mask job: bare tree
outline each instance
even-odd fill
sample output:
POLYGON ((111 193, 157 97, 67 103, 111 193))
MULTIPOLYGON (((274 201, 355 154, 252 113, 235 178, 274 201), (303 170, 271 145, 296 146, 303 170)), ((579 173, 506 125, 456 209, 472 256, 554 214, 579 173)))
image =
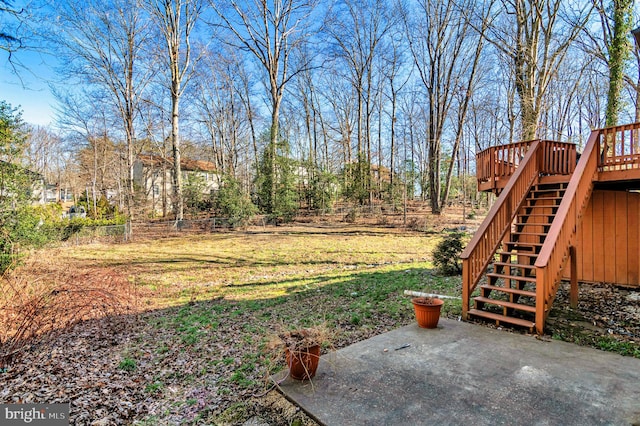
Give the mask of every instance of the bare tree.
POLYGON ((390 157, 389 165, 390 171, 390 190, 391 200, 396 199, 394 194, 395 188, 394 178, 396 173, 397 149, 396 139, 397 133, 396 126, 398 106, 398 99, 403 89, 409 81, 411 77, 411 70, 405 66, 408 47, 404 42, 404 35, 401 28, 397 31, 393 31, 389 38, 389 48, 383 59, 385 63, 382 73, 387 81, 388 90, 386 95, 391 105, 391 110, 389 113, 390 126, 389 145, 390 157))
POLYGON ((592 6, 581 10, 570 10, 571 5, 561 0, 501 0, 491 2, 495 17, 486 33, 486 38, 510 60, 520 104, 521 138, 525 140, 535 139, 543 106, 543 100, 551 82, 561 64, 566 58, 570 48, 588 21, 592 6))
POLYGON ((265 73, 268 81, 266 85, 268 90, 271 113, 269 140, 271 178, 270 199, 266 203, 270 212, 276 204, 276 147, 278 143, 280 110, 286 86, 296 75, 309 67, 309 63, 292 63, 293 54, 309 36, 311 23, 308 19, 316 6, 316 0, 276 0, 272 2, 257 0, 242 2, 231 0, 222 5, 216 3, 212 4, 220 19, 223 27, 236 37, 236 46, 250 53, 258 62, 265 73))
POLYGON ((96 93, 83 92, 79 94, 55 94, 59 101, 59 105, 57 109, 57 121, 62 130, 66 133, 66 138, 74 147, 74 156, 79 167, 77 171, 78 178, 84 187, 79 189, 86 191, 87 201, 93 202, 93 213, 96 214, 99 194, 106 195, 108 190, 118 183, 106 178, 114 169, 112 152, 114 148, 108 130, 113 127, 111 111, 107 108, 108 104, 96 93))
POLYGON ((355 1, 351 0, 341 0, 327 19, 326 32, 330 39, 332 59, 345 69, 345 78, 349 81, 357 95, 356 112, 356 165, 354 187, 354 197, 363 203, 366 195, 372 201, 371 182, 371 118, 375 102, 373 98, 374 62, 376 57, 380 52, 380 45, 384 37, 393 25, 391 9, 387 2, 380 0, 355 1))
POLYGON ((80 2, 56 2, 55 6, 59 17, 54 32, 50 37, 61 46, 64 63, 63 73, 71 80, 80 79, 80 82, 108 94, 104 99, 114 106, 120 118, 126 146, 126 166, 128 170, 126 188, 126 203, 128 215, 132 216, 132 202, 134 194, 133 175, 134 150, 136 128, 135 122, 143 92, 153 74, 153 67, 143 63, 145 59, 145 44, 149 39, 149 27, 139 7, 140 1, 117 0, 105 3, 99 0, 89 0, 80 2))
MULTIPOLYGON (((618 115, 623 111, 623 103, 621 97, 623 93, 623 83, 636 90, 631 94, 634 103, 638 104, 637 100, 640 96, 637 91, 640 86, 640 77, 631 75, 627 66, 627 60, 632 50, 634 52, 635 62, 640 64, 638 49, 631 49, 631 44, 629 39, 632 21, 632 12, 633 2, 628 0, 618 1, 593 0, 600 26, 595 25, 585 28, 586 41, 580 45, 586 53, 596 58, 607 68, 609 85, 607 95, 607 103, 605 116, 607 125, 615 125, 618 120, 618 115)), ((635 115, 636 121, 640 116, 640 109, 636 107, 635 115)))
POLYGON ((20 51, 31 50, 35 49, 31 42, 34 35, 31 26, 32 21, 35 21, 34 12, 36 8, 32 1, 19 2, 20 7, 15 5, 13 0, 0 0, 0 53, 6 54, 7 64, 12 72, 20 78, 19 71, 29 70, 16 54, 20 51))
MULTIPOLYGON (((441 188, 442 141, 453 110, 456 92, 461 90, 466 92, 462 102, 458 107, 466 111, 473 88, 475 73, 482 49, 482 45, 472 26, 469 16, 475 15, 467 12, 474 7, 473 2, 465 2, 459 5, 453 0, 443 2, 434 0, 420 0, 415 10, 405 10, 403 14, 406 32, 415 67, 426 94, 428 169, 429 195, 432 213, 440 214, 442 210, 441 188)), ((455 125, 459 129, 455 138, 456 142, 454 152, 459 143, 462 124, 459 120, 455 125)), ((484 24, 480 22, 478 33, 484 34, 484 24)), ((445 190, 445 200, 448 195, 445 190)))
POLYGON ((32 126, 28 134, 26 143, 26 147, 30 169, 38 172, 44 177, 46 182, 56 182, 59 175, 59 165, 56 161, 61 144, 59 136, 53 133, 49 128, 42 126, 32 126))
POLYGON ((625 63, 629 55, 631 46, 628 38, 631 29, 632 19, 632 11, 634 2, 630 0, 611 1, 612 12, 611 10, 613 25, 610 42, 607 44, 609 56, 609 87, 607 100, 606 123, 607 126, 613 126, 618 124, 618 117, 622 106, 620 100, 624 76, 625 63))
POLYGON ((20 22, 22 13, 23 15, 25 10, 12 7, 12 2, 5 0, 0 0, 0 17, 3 23, 4 24, 0 30, 0 49, 8 53, 10 58, 12 53, 19 49, 22 45, 16 26, 18 26, 20 22), (13 25, 5 25, 7 21, 11 22, 12 20, 13 25))
POLYGON ((323 131, 326 134, 330 131, 336 141, 335 154, 339 159, 336 171, 341 167, 345 169, 343 176, 343 186, 346 188, 354 178, 351 174, 352 170, 346 166, 350 164, 354 161, 354 155, 352 147, 357 118, 357 102, 358 94, 353 90, 353 86, 345 79, 333 69, 327 69, 321 85, 323 88, 323 96, 324 100, 330 108, 330 113, 331 118, 327 124, 328 130, 323 131))
MULTIPOLYGON (((447 205, 451 187, 451 179, 463 136, 464 124, 466 120, 470 102, 477 84, 477 74, 482 53, 484 46, 483 39, 486 28, 486 17, 483 17, 480 24, 480 31, 477 35, 477 43, 475 49, 472 49, 464 56, 468 66, 467 73, 458 81, 454 87, 454 94, 457 98, 455 111, 456 110, 455 134, 451 157, 451 161, 447 170, 444 186, 441 198, 440 209, 447 205)), ((469 6, 463 4, 461 7, 465 8, 469 6)))
POLYGON ((193 68, 192 55, 192 35, 202 11, 203 5, 201 0, 147 0, 148 7, 164 37, 166 51, 164 55, 164 61, 169 71, 169 88, 171 96, 171 122, 172 126, 171 139, 173 162, 174 213, 177 220, 182 220, 184 213, 184 205, 182 185, 180 128, 179 124, 180 108, 180 100, 186 88, 193 68))
POLYGON ((151 197, 151 214, 155 216, 156 206, 159 200, 162 212, 162 217, 166 218, 169 212, 169 200, 171 195, 167 188, 173 185, 172 174, 168 172, 172 169, 169 145, 171 132, 170 107, 166 104, 170 104, 170 97, 164 87, 159 84, 151 84, 147 96, 143 101, 140 109, 141 118, 144 125, 143 139, 140 144, 140 152, 149 152, 161 159, 160 168, 161 172, 159 177, 154 179, 154 185, 147 189, 148 193, 143 195, 147 198, 151 197), (159 191, 153 187, 159 184, 159 191))
POLYGON ((247 82, 245 64, 240 56, 227 46, 222 46, 221 51, 210 51, 203 58, 202 65, 198 72, 198 79, 194 83, 193 97, 195 101, 198 125, 208 142, 207 146, 211 148, 213 159, 218 169, 226 174, 237 178, 237 169, 240 163, 252 164, 254 160, 249 145, 255 145, 255 138, 253 122, 249 112, 253 110, 252 106, 253 101, 250 97, 246 103, 244 97, 247 82))

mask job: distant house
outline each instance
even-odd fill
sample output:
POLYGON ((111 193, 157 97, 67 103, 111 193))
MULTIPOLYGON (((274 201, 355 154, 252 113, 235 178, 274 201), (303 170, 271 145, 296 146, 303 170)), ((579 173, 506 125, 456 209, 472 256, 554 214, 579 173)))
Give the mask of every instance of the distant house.
MULTIPOLYGON (((173 186, 173 158, 164 159, 160 156, 147 154, 139 154, 134 163, 134 183, 143 192, 150 203, 154 211, 170 211, 172 204, 173 186)), ((222 177, 218 172, 214 164, 210 162, 183 158, 181 162, 182 180, 186 183, 190 178, 199 177, 203 185, 203 193, 210 194, 219 189, 222 177)))
POLYGON ((390 169, 384 166, 379 166, 373 163, 370 167, 372 178, 373 180, 388 184, 391 183, 391 173, 390 169))

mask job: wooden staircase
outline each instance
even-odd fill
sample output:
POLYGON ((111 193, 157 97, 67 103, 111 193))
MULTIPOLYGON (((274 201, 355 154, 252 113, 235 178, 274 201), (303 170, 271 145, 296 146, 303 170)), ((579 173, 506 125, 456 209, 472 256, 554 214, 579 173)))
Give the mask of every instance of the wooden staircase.
POLYGON ((468 315, 494 321, 498 324, 505 323, 533 329, 535 325, 536 299, 536 273, 535 262, 549 232, 552 222, 556 215, 567 186, 565 182, 547 184, 537 183, 530 188, 523 204, 520 208, 504 241, 487 268, 486 283, 480 285, 480 295, 473 298, 474 308, 468 310, 468 315))
POLYGON ((553 304, 560 282, 568 277, 570 281, 570 303, 576 307, 578 298, 577 265, 577 230, 590 199, 595 182, 640 181, 640 123, 593 130, 581 155, 577 156, 575 145, 555 141, 537 140, 491 147, 477 154, 476 170, 479 190, 500 194, 484 221, 463 252, 462 319, 474 317, 535 329, 538 334, 544 334, 544 325, 553 304))

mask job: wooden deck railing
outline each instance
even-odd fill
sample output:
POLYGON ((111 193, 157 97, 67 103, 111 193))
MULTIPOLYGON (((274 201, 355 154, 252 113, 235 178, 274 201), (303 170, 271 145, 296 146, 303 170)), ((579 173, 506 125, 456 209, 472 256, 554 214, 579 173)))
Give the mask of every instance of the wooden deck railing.
POLYGON ((515 171, 523 159, 530 147, 533 141, 525 141, 504 145, 490 147, 478 153, 476 157, 476 173, 478 182, 486 182, 490 181, 495 182, 501 178, 509 178, 515 171))
POLYGON ((610 171, 636 169, 640 168, 640 123, 635 123, 626 125, 606 128, 600 130, 601 135, 600 142, 600 152, 599 171, 610 171))
POLYGON ((542 156, 542 142, 534 141, 527 147, 527 151, 514 174, 492 207, 481 226, 465 249, 461 256, 463 263, 463 313, 465 317, 469 309, 469 300, 487 266, 510 228, 513 221, 531 186, 540 174, 540 164, 542 156))
MULTIPOLYGON (((476 157, 476 174, 479 187, 485 189, 494 189, 498 187, 500 181, 505 182, 513 175, 534 141, 526 141, 511 144, 491 147, 479 152, 476 157), (484 184, 489 183, 488 187, 484 184)), ((576 149, 575 144, 553 141, 541 140, 543 152, 540 162, 540 172, 544 174, 565 175, 570 175, 576 167, 576 149)))
POLYGON ((543 151, 540 169, 542 174, 557 175, 571 175, 575 170, 577 162, 577 154, 575 144, 555 141, 542 141, 543 151))

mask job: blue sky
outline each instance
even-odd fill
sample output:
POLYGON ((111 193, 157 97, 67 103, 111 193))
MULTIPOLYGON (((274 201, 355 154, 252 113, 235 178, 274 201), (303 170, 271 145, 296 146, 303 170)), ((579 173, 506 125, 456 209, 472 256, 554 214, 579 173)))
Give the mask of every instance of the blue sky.
MULTIPOLYGON (((54 119, 54 108, 55 100, 49 88, 49 83, 56 77, 53 68, 56 59, 52 56, 44 54, 38 51, 39 47, 30 44, 28 37, 25 42, 29 45, 29 49, 24 49, 14 53, 12 57, 13 67, 9 61, 9 55, 4 51, 0 50, 0 99, 9 103, 14 107, 20 107, 23 112, 23 120, 32 124, 44 125, 51 124, 54 119)), ((23 0, 11 2, 13 8, 18 10, 23 8, 27 11, 31 11, 35 8, 29 1, 23 0)), ((0 25, 7 25, 7 28, 12 29, 15 23, 10 14, 5 14, 0 15, 0 25)), ((26 21, 37 27, 38 23, 34 18, 26 21)), ((26 31, 30 31, 30 25, 20 27, 26 31)))
POLYGON ((17 53, 17 58, 22 65, 16 67, 18 74, 17 76, 8 62, 6 55, 2 57, 2 69, 0 81, 0 99, 7 101, 14 107, 20 106, 23 112, 23 120, 31 124, 46 125, 51 124, 54 119, 54 108, 55 101, 48 84, 54 78, 54 73, 50 65, 45 62, 38 52, 25 52, 17 53))

